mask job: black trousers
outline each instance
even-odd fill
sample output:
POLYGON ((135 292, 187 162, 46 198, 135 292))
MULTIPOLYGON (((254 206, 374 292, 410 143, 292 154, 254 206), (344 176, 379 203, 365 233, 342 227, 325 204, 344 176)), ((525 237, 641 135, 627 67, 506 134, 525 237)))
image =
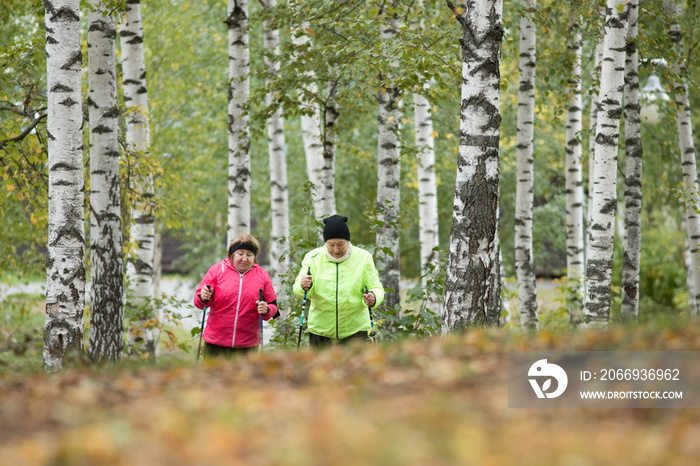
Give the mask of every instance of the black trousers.
POLYGON ((317 335, 309 332, 309 343, 311 347, 321 348, 329 346, 335 342, 341 345, 346 345, 354 341, 369 342, 369 337, 367 331, 363 330, 343 339, 334 339, 317 335))
POLYGON ((242 355, 253 352, 257 351, 258 346, 250 347, 226 347, 212 344, 205 342, 204 357, 232 357, 242 355))

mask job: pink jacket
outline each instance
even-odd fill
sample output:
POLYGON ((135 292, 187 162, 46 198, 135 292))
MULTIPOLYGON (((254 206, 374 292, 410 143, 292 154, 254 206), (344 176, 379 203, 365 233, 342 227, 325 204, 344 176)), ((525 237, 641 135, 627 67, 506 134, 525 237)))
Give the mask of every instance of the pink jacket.
POLYGON ((202 309, 207 306, 208 316, 203 338, 208 343, 228 347, 253 347, 260 344, 260 315, 257 311, 255 302, 259 299, 259 290, 262 289, 265 300, 268 304, 269 313, 261 317, 265 320, 269 320, 279 312, 276 303, 276 294, 273 288, 268 272, 255 263, 245 274, 240 274, 233 266, 228 257, 210 268, 200 283, 195 294, 194 303, 197 308, 202 309), (200 292, 205 285, 209 285, 214 294, 207 304, 200 299, 200 292))

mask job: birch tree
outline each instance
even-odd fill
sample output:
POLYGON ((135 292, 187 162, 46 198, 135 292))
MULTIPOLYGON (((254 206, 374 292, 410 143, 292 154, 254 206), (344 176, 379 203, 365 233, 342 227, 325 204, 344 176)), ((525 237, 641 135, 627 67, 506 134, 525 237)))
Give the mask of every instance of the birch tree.
MULTIPOLYGON (((399 123, 400 117, 399 103, 400 91, 391 83, 398 67, 398 61, 393 57, 384 57, 390 62, 386 73, 380 73, 378 99, 378 177, 377 200, 377 218, 379 225, 376 236, 378 269, 381 281, 387 290, 384 305, 390 311, 400 304, 400 282, 399 237, 400 175, 399 123)), ((380 23, 380 40, 385 53, 397 32, 399 18, 396 9, 397 0, 387 3, 382 3, 378 16, 380 23)))
POLYGON ((536 6, 536 0, 522 0, 523 12, 520 23, 520 45, 519 66, 520 78, 518 95, 517 140, 516 152, 517 168, 515 227, 515 261, 520 301, 520 321, 523 329, 539 329, 537 309, 536 280, 534 270, 532 247, 532 222, 534 195, 533 154, 535 87, 536 49, 536 32, 533 20, 536 6))
POLYGON ((640 262, 641 248, 642 168, 643 149, 641 135, 641 120, 640 111, 637 43, 638 31, 638 0, 629 0, 629 26, 626 51, 624 100, 625 136, 626 164, 625 171, 625 211, 624 220, 626 232, 622 275, 621 308, 621 317, 623 321, 638 321, 640 262))
MULTIPOLYGON (((278 106, 267 121, 268 146, 270 173, 272 230, 271 235, 271 268, 270 273, 273 285, 281 301, 284 300, 282 282, 282 277, 285 271, 286 260, 285 255, 289 245, 287 238, 289 237, 289 212, 284 123, 281 106, 278 106)), ((280 43, 278 30, 274 29, 270 20, 265 20, 264 25, 264 32, 263 41, 266 52, 265 59, 265 65, 268 74, 266 84, 269 89, 266 102, 268 106, 274 105, 276 100, 276 92, 272 88, 272 82, 279 73, 280 43)), ((276 7, 276 0, 266 0, 264 7, 271 9, 276 7)))
MULTIPOLYGON (((439 263, 436 249, 439 245, 438 209, 437 186, 435 170, 435 144, 433 134, 433 123, 431 107, 428 101, 422 93, 413 93, 415 136, 418 162, 417 169, 419 204, 419 234, 421 269, 429 265, 436 267, 439 263)), ((439 303, 429 300, 427 307, 436 314, 440 312, 439 303)), ((427 277, 422 277, 421 284, 424 291, 427 287, 427 277)), ((423 12, 423 2, 419 1, 417 5, 419 11, 423 12)), ((429 90, 430 86, 427 82, 423 87, 424 92, 429 90)), ((423 20, 421 19, 420 26, 423 30, 423 20)))
POLYGON ((250 228, 251 178, 249 118, 245 108, 249 99, 249 73, 250 63, 249 58, 248 19, 248 0, 228 0, 227 18, 229 53, 228 136, 229 165, 228 178, 228 235, 227 244, 240 234, 248 233, 250 228))
POLYGON ((684 80, 687 68, 683 53, 683 37, 679 22, 678 6, 675 0, 663 0, 664 11, 669 23, 669 37, 675 52, 671 65, 674 78, 672 85, 676 107, 676 118, 681 156, 687 233, 690 247, 690 259, 691 267, 688 272, 692 278, 694 297, 689 301, 695 305, 691 310, 691 315, 697 316, 698 312, 697 306, 700 298, 700 217, 696 211, 700 204, 700 196, 698 195, 697 170, 693 137, 691 110, 687 83, 684 80))
POLYGON ((584 248, 583 206, 584 198, 582 175, 582 147, 580 135, 582 130, 581 63, 582 58, 581 45, 582 40, 579 22, 573 17, 569 25, 569 33, 568 48, 572 61, 571 74, 568 91, 569 98, 566 128, 566 211, 567 267, 567 281, 569 289, 568 304, 570 325, 575 326, 582 322, 583 308, 584 248))
POLYGON ((44 0, 45 16, 48 104, 47 114, 48 158, 49 173, 48 220, 46 311, 44 330, 43 368, 52 371, 61 370, 64 357, 69 353, 82 351, 85 280, 84 249, 84 189, 82 148, 81 69, 82 62, 80 32, 79 0, 44 0))
POLYGON ((459 152, 445 289, 443 332, 461 330, 474 325, 485 325, 488 316, 500 313, 500 282, 492 279, 494 273, 498 276, 498 253, 499 145, 501 117, 499 107, 500 53, 503 34, 502 23, 503 0, 488 0, 472 4, 464 13, 457 12, 451 1, 447 2, 462 27, 462 72, 459 152), (489 306, 498 309, 490 311, 489 306))
POLYGON ((340 89, 340 74, 336 66, 331 66, 332 73, 337 79, 327 81, 326 92, 326 97, 323 106, 323 130, 322 134, 323 148, 323 165, 320 178, 321 186, 321 194, 319 200, 322 206, 321 211, 336 214, 335 195, 335 173, 337 142, 337 128, 339 117, 339 111, 338 96, 340 89))
MULTIPOLYGON (((601 35, 598 39, 595 50, 594 61, 594 65, 591 78, 593 83, 590 93, 591 98, 589 116, 588 160, 588 181, 589 187, 587 195, 586 232, 590 228, 592 221, 592 201, 593 191, 591 188, 595 175, 595 145, 597 121, 598 109, 598 101, 600 93, 600 78, 603 55, 603 36, 601 35)), ((589 242, 584 239, 584 258, 587 262, 589 255, 589 242)), ((587 236, 584 231, 584 238, 587 236)))
MULTIPOLYGON (((142 308, 153 298, 153 285, 155 234, 154 195, 153 178, 142 165, 149 158, 150 138, 145 62, 140 4, 140 0, 126 0, 126 18, 119 28, 121 48, 124 98, 127 111, 126 128, 127 151, 135 158, 135 178, 132 189, 138 196, 131 210, 130 242, 133 248, 132 254, 127 261, 127 273, 136 308, 142 308)), ((140 325, 144 330, 147 349, 150 354, 155 355, 155 336, 145 328, 146 322, 141 320, 140 325)))
MULTIPOLYGON (((300 118, 301 127, 309 181, 314 185, 313 192, 314 196, 313 200, 314 214, 317 219, 322 218, 335 213, 334 174, 334 159, 326 158, 325 145, 333 140, 326 139, 322 130, 322 118, 319 92, 315 72, 304 69, 301 90, 301 105, 305 108, 300 118)), ((307 23, 303 22, 301 26, 292 33, 292 41, 296 50, 295 58, 302 69, 306 66, 302 56, 310 48, 309 28, 307 23)), ((337 108, 333 107, 336 111, 325 116, 333 125, 337 119, 337 108)), ((329 90, 337 90, 337 84, 329 90)), ((333 137, 329 132, 329 138, 333 137)), ((335 152, 328 152, 329 155, 335 152)))
POLYGON ((105 360, 116 361, 120 359, 123 348, 124 330, 122 239, 121 224, 119 169, 118 119, 116 83, 116 27, 114 17, 105 9, 102 0, 91 0, 88 24, 89 96, 88 100, 90 141, 90 235, 91 289, 90 338, 89 353, 92 359, 98 361, 105 360))
MULTIPOLYGON (((414 105, 414 122, 416 130, 415 138, 418 151, 418 160, 417 169, 419 204, 419 235, 421 266, 424 267, 429 264, 436 266, 438 262, 437 252, 435 250, 439 245, 437 187, 435 169, 435 155, 431 106, 428 101, 422 94, 413 93, 414 105)), ((426 279, 423 278, 422 287, 426 288, 426 279)), ((430 85, 426 84, 423 89, 428 90, 430 85)))
POLYGON ((607 0, 606 17, 596 132, 594 178, 590 187, 593 191, 591 224, 589 230, 590 255, 587 262, 586 303, 585 321, 588 326, 607 328, 610 316, 612 267, 613 263, 613 246, 616 208, 617 158, 620 119, 622 111, 621 103, 624 81, 624 67, 628 17, 629 13, 626 7, 626 0, 607 0))

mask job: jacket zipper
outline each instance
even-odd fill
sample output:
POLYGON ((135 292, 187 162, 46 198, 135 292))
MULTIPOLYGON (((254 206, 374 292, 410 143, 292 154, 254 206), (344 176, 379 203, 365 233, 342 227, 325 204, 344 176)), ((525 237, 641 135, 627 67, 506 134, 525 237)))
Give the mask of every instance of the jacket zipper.
POLYGON ((339 265, 340 264, 336 263, 336 339, 339 339, 339 309, 338 305, 339 273, 339 265))
POLYGON ((245 274, 239 274, 239 292, 237 305, 234 323, 233 335, 232 344, 232 348, 235 347, 235 340, 237 327, 237 323, 239 315, 241 298, 242 291, 243 275, 245 274))

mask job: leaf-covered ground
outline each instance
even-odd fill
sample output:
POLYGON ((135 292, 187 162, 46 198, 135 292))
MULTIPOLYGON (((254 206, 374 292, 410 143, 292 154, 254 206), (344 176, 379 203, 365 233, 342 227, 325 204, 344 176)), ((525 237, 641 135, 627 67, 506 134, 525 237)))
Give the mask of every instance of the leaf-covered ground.
POLYGON ((696 465, 700 454, 700 410, 689 409, 509 409, 507 395, 507 354, 514 350, 700 350, 700 331, 694 321, 665 328, 614 329, 602 332, 544 332, 534 337, 505 331, 487 332, 473 331, 464 335, 388 345, 373 345, 315 351, 268 351, 237 360, 216 360, 197 365, 192 361, 153 366, 92 369, 75 367, 58 374, 0 374, 0 465, 212 465, 233 464, 256 465, 448 465, 481 464, 586 465, 613 464, 696 465))

